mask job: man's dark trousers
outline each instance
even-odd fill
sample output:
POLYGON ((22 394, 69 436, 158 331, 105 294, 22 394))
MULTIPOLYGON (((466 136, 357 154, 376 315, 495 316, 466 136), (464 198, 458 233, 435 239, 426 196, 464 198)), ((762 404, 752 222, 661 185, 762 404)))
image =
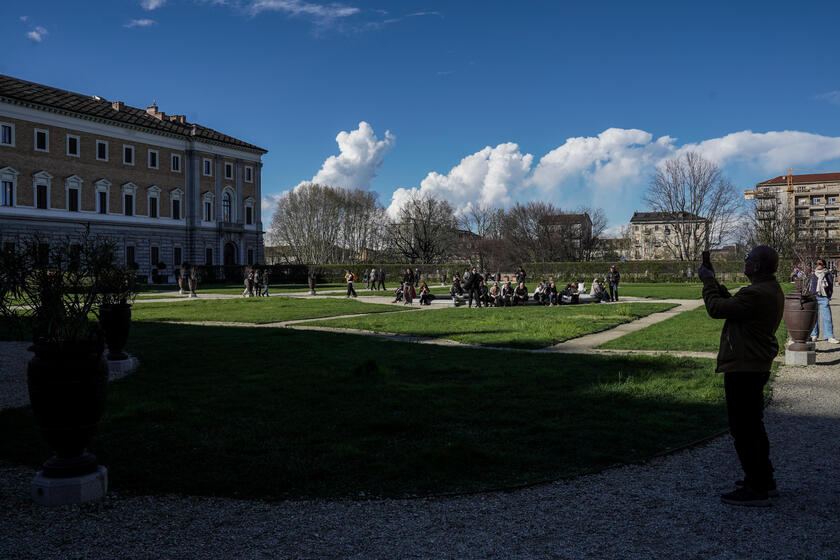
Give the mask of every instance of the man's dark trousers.
POLYGON ((475 299, 477 307, 481 307, 481 299, 479 293, 478 287, 474 287, 469 288, 468 297, 468 307, 472 306, 473 299, 475 299))
POLYGON ((745 474, 745 484, 754 490, 762 492, 767 491, 770 481, 773 477, 773 468, 769 458, 769 444, 763 421, 764 396, 763 389, 769 378, 769 372, 725 372, 724 377, 725 394, 730 430, 733 437, 736 451, 745 474))
POLYGON ((609 286, 610 298, 611 301, 618 301, 618 288, 619 284, 614 282, 609 282, 609 286))

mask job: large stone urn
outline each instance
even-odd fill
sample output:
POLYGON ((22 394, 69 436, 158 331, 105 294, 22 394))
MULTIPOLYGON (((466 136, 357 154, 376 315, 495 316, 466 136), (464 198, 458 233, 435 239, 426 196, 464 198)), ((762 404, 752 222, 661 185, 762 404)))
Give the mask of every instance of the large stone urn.
POLYGON ((793 342, 788 349, 794 351, 806 351, 811 350, 807 343, 818 318, 818 306, 816 296, 809 294, 789 293, 785 297, 784 313, 783 317, 786 328, 793 342))

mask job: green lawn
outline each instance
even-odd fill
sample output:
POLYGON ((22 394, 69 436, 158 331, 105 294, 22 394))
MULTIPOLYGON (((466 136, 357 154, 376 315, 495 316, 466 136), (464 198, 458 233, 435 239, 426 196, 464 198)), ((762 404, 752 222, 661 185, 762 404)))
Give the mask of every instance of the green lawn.
POLYGON ((613 305, 589 304, 573 306, 548 307, 540 306, 471 309, 467 307, 435 309, 417 314, 398 314, 325 320, 307 324, 319 326, 337 327, 416 336, 450 339, 465 343, 492 346, 505 346, 517 348, 542 348, 572 338, 608 329, 620 324, 632 321, 644 316, 672 308, 673 304, 651 303, 622 303, 613 305))
MULTIPOLYGON (((717 352, 720 340, 720 335, 724 320, 711 319, 707 313, 705 307, 702 306, 692 311, 686 312, 603 344, 600 348, 613 349, 667 350, 717 352)), ((776 333, 782 351, 787 338, 787 332, 783 322, 776 333)))
MULTIPOLYGON (((721 376, 714 375, 712 361, 643 356, 624 357, 562 355, 436 347, 346 335, 288 330, 139 323, 133 325, 128 350, 141 358, 141 368, 133 374, 110 385, 107 410, 91 449, 109 469, 110 486, 118 492, 190 494, 265 499, 406 496, 497 488, 583 473, 626 461, 637 461, 726 428, 721 376)), ((28 407, 0 411, 0 459, 36 467, 49 456, 28 407)))
POLYGON ((388 305, 364 303, 356 300, 336 299, 312 299, 281 297, 271 298, 247 298, 204 300, 199 299, 181 302, 142 303, 134 305, 132 309, 132 319, 139 321, 213 321, 255 323, 265 323, 359 313, 369 313, 392 312, 412 309, 388 305))

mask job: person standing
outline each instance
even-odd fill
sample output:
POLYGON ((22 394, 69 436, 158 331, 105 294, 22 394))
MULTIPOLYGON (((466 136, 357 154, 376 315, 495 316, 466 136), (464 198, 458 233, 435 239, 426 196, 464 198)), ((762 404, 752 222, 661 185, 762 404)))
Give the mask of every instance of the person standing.
POLYGON ((263 284, 263 297, 269 297, 270 272, 270 270, 267 266, 263 268, 262 278, 263 284))
POLYGON ((724 388, 729 424, 736 452, 744 472, 744 479, 735 482, 736 490, 721 495, 721 501, 726 504, 765 507, 770 505, 769 496, 778 495, 769 452, 769 443, 763 421, 764 387, 769 378, 771 365, 779 350, 776 333, 782 318, 784 306, 784 295, 775 276, 779 259, 777 252, 769 246, 760 245, 752 249, 745 259, 744 272, 751 283, 733 295, 716 280, 714 270, 701 265, 698 274, 703 283, 703 298, 708 315, 715 319, 725 319, 721 334, 716 371, 724 374, 724 388))
POLYGON ((469 274, 466 286, 465 286, 468 292, 468 308, 472 306, 473 299, 475 299, 477 309, 482 306, 481 300, 481 296, 479 288, 483 280, 482 276, 478 273, 476 267, 472 267, 469 274))
POLYGON ((522 284, 525 282, 526 278, 526 273, 521 265, 517 268, 516 275, 516 280, 518 286, 518 284, 522 284))
POLYGON ((385 288, 385 279, 386 275, 385 270, 384 268, 379 268, 377 275, 378 284, 380 289, 381 288, 384 292, 385 288))
POLYGON ((817 259, 816 264, 816 268, 810 278, 810 283, 809 292, 816 295, 819 311, 819 318, 811 333, 811 340, 814 341, 818 340, 820 333, 829 343, 836 344, 840 343, 834 336, 833 329, 833 324, 830 306, 830 301, 833 294, 833 290, 834 280, 832 275, 826 267, 824 259, 817 259))
POLYGON ((363 280, 365 283, 365 288, 369 290, 370 282, 370 271, 366 268, 363 273, 363 280))
POLYGON ((357 295, 354 288, 354 282, 356 278, 354 274, 348 269, 346 270, 345 278, 347 283, 347 293, 346 297, 350 298, 351 296, 356 299, 357 295))
POLYGON ((412 272, 411 268, 406 268, 403 278, 403 288, 404 304, 411 304, 415 295, 414 286, 415 277, 413 272, 412 272))
POLYGON ((609 291, 610 301, 618 301, 618 294, 620 279, 620 274, 615 265, 610 267, 610 270, 607 276, 607 280, 609 287, 609 291))

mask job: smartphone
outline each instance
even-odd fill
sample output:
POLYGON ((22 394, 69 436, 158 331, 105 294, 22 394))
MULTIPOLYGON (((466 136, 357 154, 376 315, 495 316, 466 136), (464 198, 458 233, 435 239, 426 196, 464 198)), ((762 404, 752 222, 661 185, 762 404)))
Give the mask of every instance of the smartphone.
POLYGON ((710 252, 708 251, 703 251, 702 254, 702 265, 706 268, 713 271, 713 267, 711 263, 710 256, 710 252))

